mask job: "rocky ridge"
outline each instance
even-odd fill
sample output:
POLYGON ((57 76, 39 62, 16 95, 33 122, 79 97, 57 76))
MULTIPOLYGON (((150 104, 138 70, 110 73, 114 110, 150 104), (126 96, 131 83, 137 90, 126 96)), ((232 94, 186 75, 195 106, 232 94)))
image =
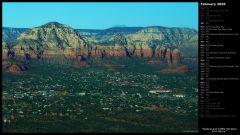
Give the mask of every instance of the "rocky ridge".
MULTIPOLYGON (((92 44, 87 40, 90 38, 82 37, 77 31, 66 25, 61 24, 57 22, 51 22, 41 26, 30 29, 20 34, 15 45, 13 46, 14 52, 18 55, 25 57, 26 55, 30 55, 31 58, 43 58, 55 56, 60 55, 64 55, 66 58, 79 61, 83 61, 89 58, 100 58, 123 57, 131 57, 154 58, 159 59, 166 62, 169 65, 178 65, 181 61, 181 52, 178 48, 178 46, 187 41, 191 42, 195 42, 196 38, 196 31, 189 29, 182 29, 178 28, 168 29, 164 27, 158 27, 136 28, 132 31, 128 31, 128 34, 120 33, 116 32, 110 38, 108 44, 103 45, 99 42, 92 44)), ((5 53, 5 56, 7 51, 6 47, 2 47, 5 53)), ((3 40, 2 45, 6 44, 3 40)))

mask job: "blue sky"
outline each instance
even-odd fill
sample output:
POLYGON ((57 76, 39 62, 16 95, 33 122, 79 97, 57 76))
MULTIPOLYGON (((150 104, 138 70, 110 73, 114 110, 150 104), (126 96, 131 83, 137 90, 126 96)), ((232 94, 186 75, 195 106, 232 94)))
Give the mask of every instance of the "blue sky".
POLYGON ((48 22, 56 21, 60 23, 66 24, 74 28, 79 29, 105 29, 114 26, 118 25, 135 26, 155 26, 178 27, 187 27, 191 28, 198 29, 198 4, 193 2, 192 3, 186 2, 179 3, 173 2, 160 2, 148 3, 144 2, 140 3, 123 3, 111 2, 93 3, 81 2, 75 3, 71 2, 67 3, 52 3, 48 2, 42 3, 37 2, 27 3, 19 3, 3 2, 2 13, 2 19, 3 27, 7 27, 26 28, 36 27, 44 24, 48 22))

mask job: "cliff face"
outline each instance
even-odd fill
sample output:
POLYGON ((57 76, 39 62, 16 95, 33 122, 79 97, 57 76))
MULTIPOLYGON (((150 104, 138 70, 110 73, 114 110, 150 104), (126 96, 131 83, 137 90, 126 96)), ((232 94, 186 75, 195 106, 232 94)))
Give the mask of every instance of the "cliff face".
POLYGON ((79 48, 84 48, 86 44, 82 37, 73 29, 65 25, 55 22, 52 22, 48 23, 39 27, 37 27, 22 33, 18 38, 18 41, 21 46, 21 44, 24 46, 41 46, 45 48, 58 48, 62 49, 68 47, 79 48))
POLYGON ((185 28, 171 28, 155 26, 151 26, 153 27, 149 27, 143 28, 140 30, 138 32, 127 35, 127 38, 129 41, 130 42, 142 44, 153 44, 164 45, 162 44, 169 45, 178 46, 183 44, 187 44, 191 42, 196 42, 197 44, 197 31, 193 29, 185 28))
MULTIPOLYGON (((156 26, 141 28, 143 27, 123 28, 112 28, 104 30, 75 30, 68 26, 55 22, 51 22, 41 26, 30 29, 23 32, 18 36, 16 44, 13 47, 16 54, 24 57, 27 53, 33 58, 40 58, 51 57, 59 55, 65 56, 65 58, 73 60, 82 61, 87 59, 91 57, 96 58, 129 57, 155 58, 166 62, 169 65, 178 65, 181 61, 181 52, 177 47, 185 44, 192 43, 197 44, 197 33, 195 30, 186 28, 169 28, 156 26), (84 36, 80 35, 81 32, 84 36)), ((5 46, 4 50, 5 55, 7 51, 5 46)), ((1 43, 6 46, 4 41, 1 43)))
POLYGON ((33 57, 37 57, 39 58, 44 56, 51 57, 51 55, 59 55, 59 53, 64 54, 68 59, 68 57, 72 58, 74 54, 76 58, 77 55, 82 55, 86 56, 88 49, 88 47, 84 39, 73 29, 68 26, 55 22, 51 22, 46 24, 39 27, 34 28, 21 33, 17 40, 17 45, 13 47, 16 53, 16 54, 23 55, 26 53, 30 54, 33 57), (85 52, 82 54, 80 53, 85 52))
POLYGON ((166 45, 179 46, 187 44, 197 44, 198 36, 198 34, 196 30, 187 28, 172 28, 156 26, 151 26, 149 27, 123 27, 111 28, 103 30, 77 30, 81 35, 87 39, 88 39, 89 43, 93 44, 94 45, 98 44, 99 45, 114 45, 114 38, 113 38, 116 33, 118 33, 125 36, 126 40, 128 44, 141 45, 152 44, 150 43, 161 45, 166 45))

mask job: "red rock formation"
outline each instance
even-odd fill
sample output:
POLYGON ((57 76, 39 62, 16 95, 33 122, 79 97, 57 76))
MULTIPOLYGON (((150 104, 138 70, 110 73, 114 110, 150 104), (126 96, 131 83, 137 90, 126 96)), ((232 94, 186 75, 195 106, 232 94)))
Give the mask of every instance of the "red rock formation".
POLYGON ((128 46, 126 47, 129 54, 130 55, 134 55, 136 47, 131 45, 132 46, 128 46))
POLYGON ((8 57, 7 53, 3 52, 2 55, 2 59, 7 59, 8 57))
POLYGON ((112 48, 108 47, 107 47, 103 49, 102 54, 106 55, 109 59, 110 58, 114 56, 114 50, 112 48))
POLYGON ((155 49, 155 53, 154 57, 159 58, 160 58, 161 49, 162 48, 158 47, 155 49))
POLYGON ((7 67, 7 72, 14 73, 21 73, 29 68, 27 68, 27 67, 21 64, 17 63, 15 63, 11 64, 11 65, 7 67))
POLYGON ((143 47, 143 57, 146 58, 152 58, 153 54, 153 52, 152 48, 147 45, 146 45, 144 46, 143 47))
POLYGON ((135 56, 140 57, 143 55, 142 49, 141 46, 137 45, 136 44, 135 55, 135 56))
POLYGON ((12 65, 6 69, 8 70, 6 71, 13 73, 21 73, 22 72, 21 68, 17 65, 12 65))
MULTIPOLYGON (((78 56, 81 56, 87 59, 90 55, 93 58, 101 58, 108 57, 106 58, 117 57, 127 57, 131 55, 138 57, 150 58, 154 57, 157 58, 158 58, 162 61, 164 61, 170 66, 174 65, 175 66, 179 64, 181 60, 180 55, 180 50, 176 49, 175 48, 172 52, 169 48, 163 46, 159 46, 154 50, 155 52, 154 56, 153 55, 153 51, 151 47, 147 45, 131 45, 124 47, 126 46, 115 45, 117 46, 96 46, 76 48, 71 47, 67 47, 64 49, 58 48, 60 49, 46 49, 45 48, 43 58, 57 57, 63 54, 67 59, 71 60, 78 61, 78 56)), ((14 50, 15 54, 20 55, 24 57, 24 53, 27 53, 26 52, 30 54, 31 58, 35 59, 38 56, 36 52, 37 50, 33 51, 29 50, 28 46, 23 49, 19 45, 14 48, 14 50)), ((159 62, 153 62, 152 60, 151 64, 155 64, 159 62)))
POLYGON ((165 59, 168 65, 171 65, 172 64, 171 60, 172 58, 170 49, 168 48, 166 51, 165 59))
POLYGON ((24 60, 25 59, 25 55, 26 53, 30 55, 30 57, 34 59, 37 58, 37 54, 34 52, 29 50, 29 48, 22 48, 22 47, 18 45, 13 48, 15 49, 13 49, 16 55, 19 56, 24 60))
POLYGON ((166 49, 164 46, 161 46, 160 49, 160 60, 162 60, 163 61, 165 57, 166 53, 165 55, 166 49))
POLYGON ((115 52, 114 48, 108 48, 106 51, 107 55, 110 57, 111 57, 115 56, 115 52))
POLYGON ((172 52, 172 64, 174 65, 178 65, 176 64, 180 63, 180 51, 178 49, 174 49, 172 52))
POLYGON ((101 57, 102 49, 100 46, 94 46, 91 51, 91 56, 94 58, 100 58, 101 57))
POLYGON ((94 52, 96 52, 95 55, 100 58, 102 57, 103 49, 99 49, 94 52))
POLYGON ((87 48, 83 48, 79 49, 75 49, 77 50, 77 56, 81 55, 82 56, 86 58, 89 56, 89 49, 87 48))
POLYGON ((125 57, 126 56, 126 52, 124 47, 122 46, 115 46, 114 49, 114 56, 119 57, 125 57))
POLYGON ((64 50, 66 49, 62 50, 50 49, 52 50, 45 50, 42 55, 41 53, 36 51, 37 52, 32 53, 34 52, 30 52, 33 54, 31 55, 33 58, 37 58, 37 54, 38 54, 40 59, 40 57, 43 58, 50 58, 58 56, 62 54, 66 54, 71 52, 67 52, 71 50, 72 49, 67 50, 69 49, 64 50))
POLYGON ((76 53, 74 49, 72 48, 66 48, 63 50, 64 56, 68 59, 72 60, 76 59, 76 53))
POLYGON ((78 61, 76 61, 74 66, 77 67, 81 68, 84 67, 89 67, 88 63, 87 63, 85 58, 82 57, 84 56, 78 56, 78 61))

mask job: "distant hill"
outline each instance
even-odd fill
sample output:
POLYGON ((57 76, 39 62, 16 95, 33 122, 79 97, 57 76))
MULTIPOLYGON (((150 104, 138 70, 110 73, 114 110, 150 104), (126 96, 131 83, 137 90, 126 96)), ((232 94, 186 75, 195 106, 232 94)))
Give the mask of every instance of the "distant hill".
POLYGON ((151 43, 167 45, 177 45, 175 46, 186 44, 197 44, 198 38, 198 33, 196 30, 188 28, 172 28, 157 26, 151 26, 149 27, 115 27, 103 30, 84 30, 78 29, 77 31, 84 37, 88 38, 89 42, 93 44, 98 44, 102 45, 113 44, 113 38, 115 34, 121 34, 125 36, 130 44, 149 44, 151 43))
POLYGON ((156 26, 149 26, 151 27, 147 27, 143 28, 136 32, 128 35, 126 36, 128 40, 135 44, 137 43, 142 44, 148 44, 153 43, 159 45, 159 44, 179 46, 179 45, 188 44, 197 43, 198 38, 198 34, 196 30, 188 28, 172 28, 156 26))
POLYGON ((18 39, 17 38, 21 33, 27 31, 25 30, 30 30, 27 28, 15 28, 3 27, 2 30, 2 39, 6 41, 10 41, 18 39))
MULTIPOLYGON (((115 34, 121 34, 126 37, 127 40, 129 44, 148 44, 152 43, 156 44, 173 45, 178 45, 189 44, 187 45, 197 44, 198 37, 198 33, 196 30, 188 28, 172 28, 157 26, 151 26, 147 27, 114 27, 102 30, 90 29, 75 29, 74 31, 76 32, 90 44, 105 45, 112 45, 114 44, 114 40, 113 38, 115 34)), ((20 35, 22 33, 31 29, 23 28, 11 28, 3 27, 2 35, 4 41, 9 41, 16 40, 20 35)), ((53 24, 57 27, 66 28, 70 28, 69 26, 65 25, 55 22, 51 22, 44 25, 34 28, 35 29, 42 27, 40 28, 47 28, 52 27, 52 23, 53 24)))

